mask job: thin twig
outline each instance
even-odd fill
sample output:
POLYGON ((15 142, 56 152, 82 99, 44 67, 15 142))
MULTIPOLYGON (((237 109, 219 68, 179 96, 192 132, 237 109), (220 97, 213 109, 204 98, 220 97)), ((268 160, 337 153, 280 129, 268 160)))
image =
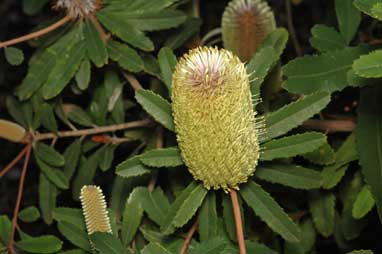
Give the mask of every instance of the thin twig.
POLYGON ((102 26, 99 22, 97 18, 93 15, 95 14, 90 14, 92 15, 89 15, 91 21, 101 36, 101 37, 103 41, 107 41, 110 37, 110 34, 106 33, 102 26))
POLYGON ((27 151, 27 146, 26 146, 6 167, 0 172, 0 178, 4 176, 8 171, 12 169, 17 162, 22 159, 22 158, 25 154, 27 151))
POLYGON ((8 248, 11 254, 15 253, 13 246, 17 223, 17 220, 21 202, 23 191, 26 174, 29 162, 31 151, 31 144, 28 144, 26 148, 26 154, 23 166, 19 184, 19 188, 15 207, 12 221, 12 225, 10 241, 8 247, 8 248))
POLYGON ((137 91, 143 89, 143 88, 139 81, 132 75, 127 73, 123 73, 123 76, 127 79, 131 86, 134 90, 135 91, 137 91))
POLYGON ((73 18, 69 15, 68 15, 63 18, 49 26, 45 28, 35 32, 13 39, 4 42, 0 42, 0 48, 1 48, 9 46, 23 42, 32 39, 37 38, 50 32, 62 26, 72 19, 73 18))
POLYGON ((190 245, 193 235, 195 232, 198 226, 197 220, 192 226, 190 229, 187 234, 184 242, 181 249, 180 254, 186 254, 188 249, 189 244, 190 245))
POLYGON ((85 136, 92 135, 109 132, 113 132, 126 129, 145 126, 147 126, 152 122, 148 119, 144 119, 146 120, 142 120, 113 125, 97 127, 88 129, 84 129, 75 131, 62 131, 55 133, 50 133, 36 134, 33 140, 38 141, 57 138, 72 137, 85 136))
POLYGON ((237 195, 237 191, 231 188, 230 193, 231 200, 232 202, 234 215, 236 228, 236 233, 239 246, 240 254, 246 254, 246 249, 244 237, 242 222, 241 217, 240 209, 237 195))
MULTIPOLYGON (((160 125, 157 130, 157 133, 155 147, 158 149, 163 148, 164 139, 163 138, 163 129, 160 125)), ((148 189, 151 193, 155 188, 155 187, 157 180, 158 176, 158 172, 156 171, 154 172, 153 173, 151 179, 148 186, 148 189)))
POLYGON ((348 120, 325 120, 311 119, 309 120, 308 120, 303 123, 303 127, 308 128, 306 129, 316 130, 328 133, 341 132, 351 132, 356 128, 356 124, 354 121, 348 120))
POLYGON ((293 22, 292 12, 290 0, 285 0, 287 16, 287 19, 288 29, 293 43, 297 56, 302 56, 302 50, 298 40, 297 37, 294 27, 293 22))

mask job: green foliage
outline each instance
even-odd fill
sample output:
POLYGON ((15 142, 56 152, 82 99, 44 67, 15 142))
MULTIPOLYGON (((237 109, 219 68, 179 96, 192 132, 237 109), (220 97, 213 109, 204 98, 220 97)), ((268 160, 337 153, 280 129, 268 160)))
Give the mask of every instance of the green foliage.
POLYGON ((359 25, 361 21, 361 13, 357 10, 353 4, 353 1, 343 0, 336 0, 335 3, 335 8, 338 20, 339 25, 339 29, 343 38, 344 38, 347 44, 349 44, 353 38, 357 31, 359 25))
POLYGON ((311 197, 309 201, 311 214, 312 214, 313 221, 318 232, 325 237, 328 237, 333 234, 334 230, 335 221, 335 198, 333 194, 329 193, 324 193, 317 191, 312 191, 310 194, 311 197))
POLYGON ((21 220, 25 222, 33 222, 40 218, 40 214, 39 210, 35 207, 34 206, 30 206, 20 211, 18 217, 21 220))
POLYGON ((151 150, 145 153, 140 156, 140 160, 144 165, 152 167, 174 167, 178 166, 183 165, 183 162, 178 148, 172 147, 174 148, 168 148, 151 150))
POLYGON ((62 241, 61 241, 57 238, 55 236, 49 235, 42 235, 44 236, 34 237, 29 237, 26 239, 17 242, 16 245, 19 248, 29 253, 55 253, 60 250, 61 250, 62 246, 62 241))
POLYGON ((22 51, 20 49, 12 47, 7 47, 9 48, 5 48, 5 56, 8 62, 12 65, 16 66, 21 64, 24 60, 24 55, 22 51))
POLYGON ((342 37, 334 28, 325 26, 326 25, 315 25, 311 30, 312 36, 313 36, 310 40, 311 45, 316 49, 321 52, 326 52, 330 51, 343 49, 346 45, 345 41, 342 37))

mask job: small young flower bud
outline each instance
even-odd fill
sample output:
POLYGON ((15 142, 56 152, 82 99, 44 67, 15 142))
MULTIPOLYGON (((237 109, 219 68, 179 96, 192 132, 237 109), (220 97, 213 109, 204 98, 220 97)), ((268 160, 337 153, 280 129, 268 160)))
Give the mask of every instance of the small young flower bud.
POLYGON ((276 28, 275 19, 272 11, 265 0, 232 0, 225 9, 222 20, 222 37, 225 48, 232 51, 233 53, 237 54, 242 61, 248 61, 256 51, 268 34, 276 28))
POLYGON ((189 170, 195 179, 201 180, 207 189, 216 189, 223 188, 226 192, 231 188, 238 188, 239 184, 247 181, 248 177, 254 173, 259 156, 258 131, 256 127, 255 114, 249 84, 248 76, 243 63, 229 51, 223 49, 200 47, 192 50, 180 59, 173 74, 172 95, 173 113, 177 138, 183 159, 189 170))
POLYGON ((106 204, 104 196, 101 189, 97 186, 91 185, 86 185, 82 187, 80 197, 82 208, 86 223, 87 231, 89 235, 95 232, 107 232, 111 233, 112 231, 111 227, 110 222, 106 208, 106 204))

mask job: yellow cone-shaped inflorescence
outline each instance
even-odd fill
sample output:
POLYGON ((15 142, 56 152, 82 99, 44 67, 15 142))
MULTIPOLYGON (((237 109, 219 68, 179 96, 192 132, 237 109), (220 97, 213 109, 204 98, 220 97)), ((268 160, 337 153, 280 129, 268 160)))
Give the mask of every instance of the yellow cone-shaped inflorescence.
POLYGON ((268 5, 266 1, 262 0, 232 0, 225 9, 222 19, 222 37, 225 48, 237 54, 242 61, 248 61, 256 51, 270 32, 274 30, 276 26, 273 12, 268 5))
POLYGON ((231 188, 238 188, 239 184, 247 181, 248 177, 254 173, 259 156, 259 149, 255 115, 249 84, 248 76, 244 65, 237 56, 226 50, 206 47, 200 47, 192 50, 180 59, 173 74, 172 93, 172 104, 177 138, 184 162, 195 179, 201 180, 207 189, 216 189, 223 188, 226 192, 231 188))
POLYGON ((112 231, 111 227, 110 222, 106 208, 106 204, 104 196, 101 189, 97 186, 91 185, 86 185, 82 187, 80 197, 83 212, 85 219, 88 234, 90 235, 96 232, 107 232, 111 233, 112 231))

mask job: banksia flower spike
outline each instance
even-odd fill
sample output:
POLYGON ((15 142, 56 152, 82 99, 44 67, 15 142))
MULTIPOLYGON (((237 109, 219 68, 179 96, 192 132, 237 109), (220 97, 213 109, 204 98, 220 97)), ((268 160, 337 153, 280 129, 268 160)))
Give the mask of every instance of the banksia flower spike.
POLYGON ((225 9, 222 20, 222 36, 224 47, 238 55, 242 61, 248 61, 270 32, 274 30, 276 26, 273 12, 265 1, 261 0, 232 0, 225 9))
POLYGON ((90 235, 96 232, 107 232, 112 233, 110 222, 106 208, 105 198, 103 194, 101 189, 97 186, 92 185, 82 186, 80 197, 83 212, 85 219, 88 234, 90 235))
POLYGON ((206 47, 200 47, 192 50, 179 61, 173 74, 172 95, 173 113, 177 138, 183 159, 189 170, 195 179, 201 180, 207 189, 216 189, 223 188, 226 192, 230 189, 238 189, 239 184, 247 181, 248 177, 254 173, 259 156, 258 133, 250 90, 248 77, 244 65, 237 56, 226 50, 206 47))
POLYGON ((78 18, 86 16, 94 12, 99 8, 101 4, 100 0, 57 0, 54 6, 55 9, 65 9, 69 16, 73 18, 78 18))

